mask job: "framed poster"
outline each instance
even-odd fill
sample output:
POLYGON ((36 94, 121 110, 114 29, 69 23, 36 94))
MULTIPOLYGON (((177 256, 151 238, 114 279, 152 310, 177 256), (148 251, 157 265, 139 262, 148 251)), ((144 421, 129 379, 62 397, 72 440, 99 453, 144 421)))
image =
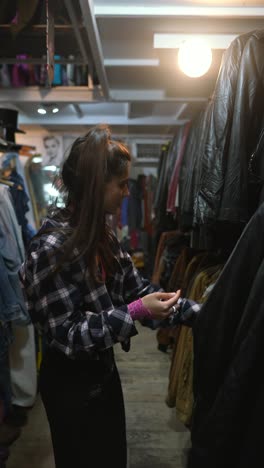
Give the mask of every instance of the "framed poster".
POLYGON ((49 134, 42 137, 42 145, 43 147, 41 151, 42 157, 42 166, 44 167, 49 166, 53 166, 60 167, 62 163, 63 159, 63 142, 62 137, 54 134, 49 134))

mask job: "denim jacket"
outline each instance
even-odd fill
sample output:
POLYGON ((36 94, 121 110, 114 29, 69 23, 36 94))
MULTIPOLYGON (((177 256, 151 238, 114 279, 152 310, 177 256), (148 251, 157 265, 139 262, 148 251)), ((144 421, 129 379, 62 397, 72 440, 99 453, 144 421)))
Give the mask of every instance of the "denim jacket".
POLYGON ((0 192, 0 276, 0 320, 4 323, 11 321, 19 325, 25 325, 30 323, 30 318, 26 308, 22 293, 18 275, 18 271, 23 260, 23 244, 21 240, 21 229, 16 220, 15 214, 12 203, 7 190, 2 185, 0 192))

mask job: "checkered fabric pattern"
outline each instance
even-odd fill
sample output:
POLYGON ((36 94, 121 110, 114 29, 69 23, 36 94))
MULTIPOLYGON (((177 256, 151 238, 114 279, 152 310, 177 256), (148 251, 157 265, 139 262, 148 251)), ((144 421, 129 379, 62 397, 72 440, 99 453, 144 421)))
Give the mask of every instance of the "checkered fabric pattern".
MULTIPOLYGON (((94 281, 87 270, 83 258, 70 263, 65 263, 59 272, 52 275, 58 262, 59 250, 66 238, 69 227, 66 223, 62 223, 51 218, 47 218, 38 234, 32 241, 27 253, 26 259, 20 270, 20 280, 27 307, 33 323, 41 333, 45 335, 48 345, 61 351, 68 356, 74 358, 81 350, 96 358, 98 352, 111 348, 115 343, 120 342, 124 350, 128 350, 130 338, 138 333, 126 305, 142 296, 154 292, 157 288, 141 277, 134 265, 129 254, 122 250, 118 241, 114 236, 113 244, 114 260, 116 264, 115 275, 104 283, 94 281)), ((78 253, 76 248, 73 254, 77 259, 78 253)))

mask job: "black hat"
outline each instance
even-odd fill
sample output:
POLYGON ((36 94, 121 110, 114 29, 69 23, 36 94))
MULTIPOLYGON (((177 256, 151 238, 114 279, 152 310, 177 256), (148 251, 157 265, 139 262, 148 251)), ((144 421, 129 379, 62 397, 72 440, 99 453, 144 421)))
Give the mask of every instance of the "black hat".
POLYGON ((0 127, 7 129, 11 129, 10 130, 15 133, 17 132, 20 133, 25 133, 24 131, 18 128, 17 127, 17 123, 18 111, 12 109, 0 108, 0 127))

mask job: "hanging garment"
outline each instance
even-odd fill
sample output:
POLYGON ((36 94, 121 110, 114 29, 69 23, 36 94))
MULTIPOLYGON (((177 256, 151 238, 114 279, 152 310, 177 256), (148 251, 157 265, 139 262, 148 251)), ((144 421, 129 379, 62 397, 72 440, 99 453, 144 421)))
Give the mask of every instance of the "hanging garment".
MULTIPOLYGON (((176 213, 176 209, 177 205, 176 201, 180 170, 185 150, 190 127, 190 122, 188 122, 182 129, 177 156, 174 167, 170 182, 169 182, 167 202, 167 211, 171 212, 176 213)), ((190 172, 190 167, 189 170, 190 172)))
MULTIPOLYGON (((170 408, 175 406, 183 368, 185 360, 188 360, 188 368, 192 374, 192 360, 193 356, 192 349, 192 331, 185 326, 178 326, 177 340, 174 341, 173 348, 173 357, 170 368, 169 377, 168 393, 165 401, 170 408)), ((181 286, 182 296, 197 300, 197 296, 194 296, 193 285, 198 274, 204 266, 208 266, 209 256, 207 252, 200 252, 195 255, 195 249, 184 249, 177 262, 177 269, 181 275, 181 286), (186 265, 185 263, 188 258, 189 261, 186 265), (184 271, 182 271, 182 267, 184 267, 184 271)), ((189 424, 190 420, 192 405, 192 401, 185 406, 185 410, 181 410, 182 421, 187 425, 189 424)), ((188 387, 187 391, 187 395, 192 397, 192 393, 189 386, 190 380, 184 377, 183 380, 188 387)), ((185 376, 190 374, 185 372, 185 376)))
POLYGON ((10 374, 9 357, 9 347, 13 339, 13 333, 11 327, 11 322, 7 322, 5 323, 0 321, 0 395, 1 415, 0 426, 3 420, 3 419, 10 410, 12 402, 11 378, 10 374))
MULTIPOLYGON (((178 363, 178 374, 176 377, 177 383, 175 399, 176 413, 179 418, 187 427, 191 428, 192 423, 193 405, 193 342, 192 329, 185 326, 182 326, 178 343, 178 347, 181 348, 181 359, 178 363)), ((193 282, 188 298, 192 299, 198 303, 202 304, 206 300, 205 292, 210 285, 214 285, 221 271, 222 267, 216 264, 215 266, 204 269, 197 274, 193 282)), ((177 355, 174 360, 178 361, 177 355)))
POLYGON ((202 168, 199 183, 199 189, 195 199, 194 212, 194 222, 198 224, 205 223, 211 223, 216 220, 234 223, 246 223, 249 219, 248 194, 248 164, 250 156, 258 141, 264 125, 263 100, 263 89, 264 71, 263 66, 264 44, 264 30, 259 30, 238 36, 231 44, 224 54, 220 71, 210 105, 210 111, 206 118, 207 128, 203 138, 203 145, 197 157, 202 168))
POLYGON ((3 169, 10 169, 11 172, 7 180, 16 184, 12 187, 10 187, 10 193, 12 198, 17 220, 22 230, 22 235, 24 244, 26 247, 28 243, 32 236, 28 226, 28 220, 26 216, 30 209, 31 205, 30 200, 28 194, 28 189, 25 180, 23 167, 19 158, 19 154, 15 152, 7 152, 2 156, 1 164, 3 169))
MULTIPOLYGON (((61 64, 57 63, 55 63, 54 68, 54 76, 52 84, 55 85, 61 85, 62 83, 62 71, 61 64)), ((62 57, 59 55, 54 55, 54 59, 59 59, 62 57)))
POLYGON ((21 230, 16 217, 8 187, 0 184, 0 296, 0 319, 2 323, 0 346, 3 345, 1 350, 3 353, 3 363, 9 364, 10 368, 5 369, 5 376, 9 375, 10 381, 6 378, 5 392, 7 404, 10 406, 11 402, 20 406, 32 406, 35 400, 37 388, 37 380, 35 341, 34 331, 29 314, 26 308, 18 277, 18 272, 24 259, 24 247, 22 239, 21 230), (10 394, 10 386, 12 389, 12 397, 10 394), (12 324, 11 330, 7 324, 12 324), (7 357, 9 351, 9 363, 7 357))
MULTIPOLYGON (((75 85, 74 76, 75 64, 73 63, 68 63, 66 66, 66 68, 67 82, 69 86, 73 86, 75 85)), ((73 60, 75 59, 74 55, 70 55, 67 57, 71 60, 73 60)))
POLYGON ((36 11, 39 4, 39 0, 27 0, 26 2, 22 0, 18 0, 17 2, 16 0, 16 6, 17 10, 16 15, 13 19, 11 25, 11 30, 13 35, 16 35, 26 27, 30 22, 36 11))
POLYGON ((202 165, 199 158, 203 150, 204 140, 204 136, 207 131, 207 117, 211 108, 211 103, 208 102, 205 110, 199 113, 196 118, 192 121, 188 132, 188 136, 185 147, 185 150, 182 156, 182 161, 180 166, 179 179, 179 192, 178 190, 179 206, 178 215, 179 221, 179 227, 183 230, 193 228, 194 222, 194 203, 195 197, 199 188, 199 182, 202 169, 202 165))
MULTIPOLYGON (((12 86, 15 87, 20 87, 31 86, 36 85, 35 76, 35 72, 33 64, 23 63, 22 62, 16 64, 12 66, 12 86)), ((21 54, 16 56, 17 60, 24 59, 29 59, 28 55, 24 54, 21 54)))
POLYGON ((262 436, 259 424, 264 420, 263 379, 262 365, 264 330, 264 307, 263 294, 264 272, 264 244, 262 240, 264 233, 264 205, 262 204, 250 221, 245 229, 201 311, 193 328, 194 344, 194 377, 193 381, 194 399, 194 407, 192 425, 192 446, 188 464, 189 468, 219 468, 224 466, 230 468, 240 468, 248 466, 262 466, 264 462, 262 436), (251 459, 255 460, 258 455, 260 462, 252 465, 251 459))
POLYGON ((19 326, 13 326, 13 333, 14 339, 10 346, 9 351, 10 373, 11 377, 12 399, 12 404, 15 405, 25 407, 32 407, 35 401, 37 392, 37 371, 36 352, 34 328, 32 324, 25 327, 19 326))
MULTIPOLYGON (((158 284, 162 285, 164 280, 164 286, 166 291, 176 291, 177 289, 181 289, 181 286, 175 285, 171 280, 172 275, 171 271, 175 271, 175 265, 178 265, 179 258, 181 258, 183 249, 184 251, 189 240, 184 234, 179 231, 168 231, 161 234, 155 260, 154 270, 152 276, 152 282, 158 284), (171 255, 169 248, 167 251, 167 245, 171 240, 174 245, 174 253, 171 255)), ((166 352, 168 347, 172 344, 174 348, 178 333, 179 327, 177 326, 177 331, 173 328, 158 328, 156 335, 159 349, 166 352)))
POLYGON ((24 248, 21 233, 21 229, 17 222, 16 217, 9 193, 9 188, 0 184, 0 272, 1 276, 0 287, 0 297, 1 303, 0 318, 3 322, 12 321, 21 324, 27 324, 31 322, 30 318, 25 305, 18 277, 18 272, 24 257, 24 248))
POLYGON ((168 214, 166 210, 167 199, 168 195, 168 187, 177 155, 177 151, 175 149, 178 143, 178 135, 175 135, 172 141, 167 144, 162 145, 157 174, 158 178, 153 206, 154 208, 155 218, 156 240, 156 246, 158 243, 161 232, 171 230, 176 228, 176 224, 174 219, 170 213, 168 214))
POLYGON ((25 190, 23 178, 18 174, 16 170, 13 170, 8 180, 16 184, 15 186, 10 188, 10 192, 13 200, 13 203, 18 223, 21 227, 23 240, 25 246, 27 246, 30 240, 30 236, 27 229, 28 221, 25 214, 29 211, 29 198, 25 190), (16 187, 21 186, 23 190, 18 190, 16 187))
POLYGON ((3 64, 1 65, 0 66, 0 87, 3 88, 7 88, 11 87, 11 80, 8 66, 7 64, 3 64))

